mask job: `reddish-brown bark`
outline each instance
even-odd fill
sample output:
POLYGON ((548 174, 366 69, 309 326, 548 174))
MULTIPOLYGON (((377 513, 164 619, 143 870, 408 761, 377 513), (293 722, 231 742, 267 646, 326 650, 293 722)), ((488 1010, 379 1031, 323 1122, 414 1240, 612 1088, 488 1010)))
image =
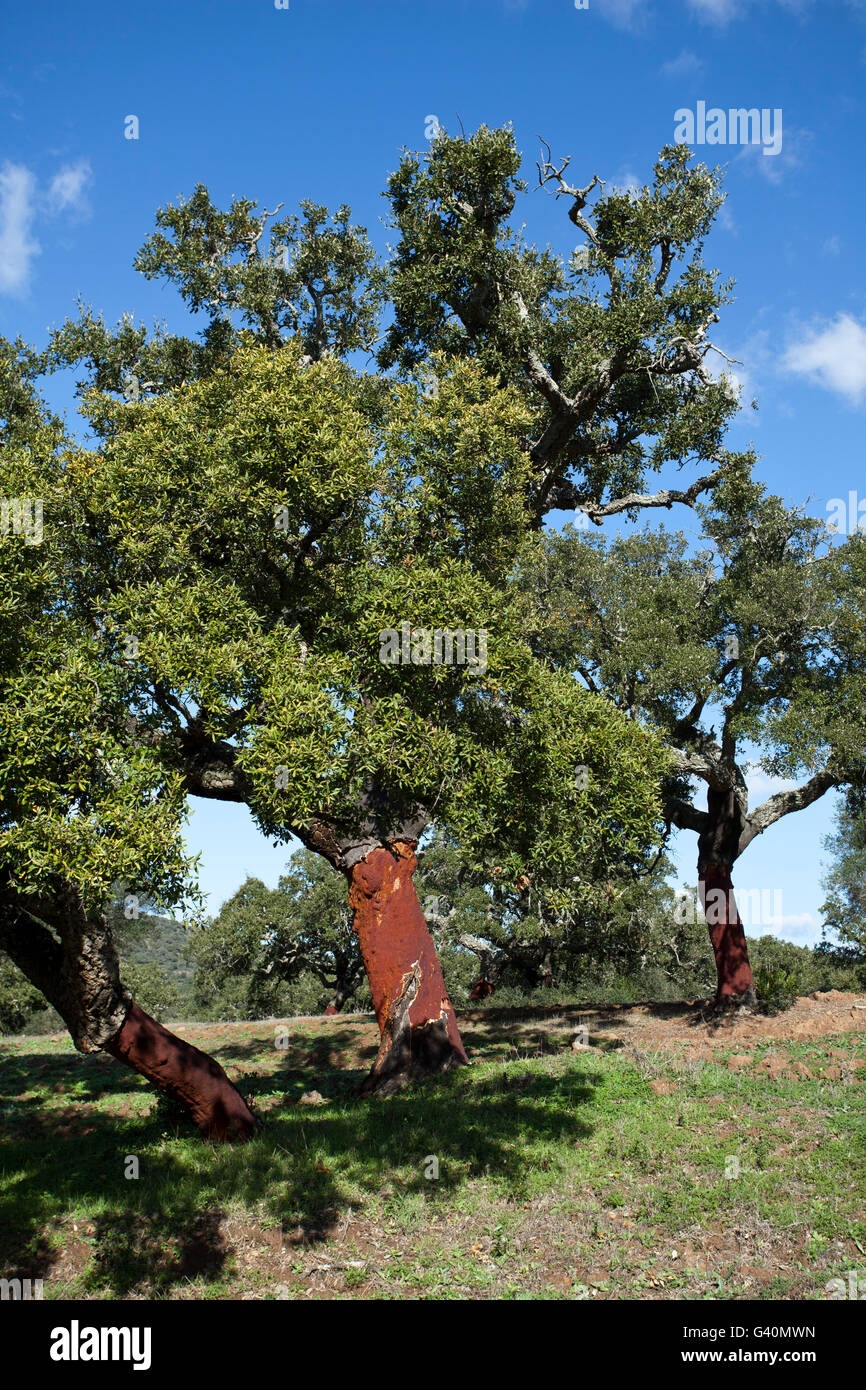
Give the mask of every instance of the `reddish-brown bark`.
POLYGON ((103 1049, 142 1075, 186 1106, 202 1134, 214 1140, 248 1140, 254 1131, 255 1120, 248 1106, 221 1068, 213 1059, 173 1034, 133 1003, 119 1032, 103 1049))
POLYGON ((375 848, 348 870, 349 898, 381 1035, 378 1057, 361 1091, 392 1091, 413 1079, 447 1071, 467 1061, 433 942, 414 887, 415 843, 397 840, 386 847, 375 848))
POLYGON ((727 864, 706 863, 699 866, 699 893, 705 913, 717 968, 717 985, 716 1002, 721 1005, 736 1002, 752 1005, 755 1001, 754 981, 748 955, 745 934, 738 913, 733 891, 731 866, 727 864))
POLYGON ((477 1002, 487 997, 494 993, 494 985, 489 981, 481 977, 474 985, 470 994, 470 1001, 477 1002))
POLYGON ((252 1113, 216 1061, 175 1036, 138 1007, 120 981, 118 959, 108 921, 103 913, 89 912, 75 894, 69 892, 49 901, 29 899, 27 919, 11 905, 4 914, 0 904, 0 942, 28 980, 38 988, 63 1018, 76 1048, 85 1054, 103 1050, 134 1069, 181 1102, 204 1134, 213 1139, 246 1139, 252 1134, 255 1122, 252 1113), (40 917, 54 928, 54 935, 39 921, 40 917))

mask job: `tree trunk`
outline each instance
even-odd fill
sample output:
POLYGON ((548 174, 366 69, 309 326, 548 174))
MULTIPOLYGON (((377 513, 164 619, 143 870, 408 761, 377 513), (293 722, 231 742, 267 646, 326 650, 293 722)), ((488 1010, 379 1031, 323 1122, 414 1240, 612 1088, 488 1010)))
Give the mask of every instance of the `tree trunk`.
POLYGON ((109 925, 102 914, 87 913, 73 893, 56 902, 28 902, 27 916, 12 904, 4 904, 0 921, 0 946, 63 1018, 77 1050, 85 1053, 104 1050, 132 1067, 185 1105, 204 1136, 215 1139, 248 1139, 256 1125, 251 1111, 216 1061, 175 1036, 137 1007, 120 981, 118 961, 109 925))
POLYGON ((737 910, 732 883, 732 866, 738 858, 745 806, 744 787, 717 788, 710 786, 707 791, 708 828, 698 836, 698 887, 717 967, 716 1007, 739 1004, 751 1007, 756 1003, 754 984, 743 927, 737 910))
POLYGON ((458 943, 479 956, 479 976, 472 988, 469 996, 471 1002, 478 1002, 494 993, 502 971, 503 957, 494 958, 494 952, 487 942, 468 933, 462 933, 458 943))
POLYGON ((203 1136, 217 1141, 250 1139, 255 1126, 254 1117, 240 1094, 214 1059, 177 1037, 132 1002, 120 1031, 103 1049, 145 1077, 185 1106, 203 1136))
POLYGON ((493 983, 482 976, 474 983, 469 996, 471 1002, 479 1002, 493 994, 495 991, 495 987, 493 983))
POLYGON ((698 863, 699 894, 706 917, 717 968, 717 982, 716 1005, 721 1006, 739 1004, 751 1007, 757 1002, 745 935, 738 913, 732 885, 731 865, 723 863, 698 863))
POLYGON ((362 1095, 377 1091, 388 1094, 421 1077, 442 1073, 468 1062, 430 933, 419 903, 413 880, 416 862, 414 841, 399 840, 373 849, 346 870, 349 881, 349 899, 381 1036, 378 1056, 362 1087, 362 1095))
POLYGON ((552 952, 548 947, 537 970, 537 983, 539 988, 547 989, 551 989, 553 985, 553 973, 552 952))

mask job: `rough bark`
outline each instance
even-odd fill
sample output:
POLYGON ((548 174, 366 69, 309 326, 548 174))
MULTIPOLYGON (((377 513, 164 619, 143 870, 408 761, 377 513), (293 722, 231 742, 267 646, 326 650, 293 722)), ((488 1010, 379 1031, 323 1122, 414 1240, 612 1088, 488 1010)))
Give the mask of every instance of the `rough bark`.
POLYGON ((51 904, 29 898, 23 905, 3 903, 0 925, 0 946, 63 1018, 77 1050, 86 1053, 100 1050, 122 1025, 131 1001, 119 978, 119 965, 109 925, 102 914, 88 914, 72 894, 60 894, 51 904))
POLYGON ((419 903, 412 876, 416 867, 415 842, 400 840, 374 848, 346 868, 349 885, 349 899, 381 1035, 380 1048, 372 1070, 362 1086, 362 1095, 374 1091, 389 1093, 412 1081, 468 1063, 430 932, 419 903))
POLYGON ((544 956, 537 970, 537 983, 539 988, 550 989, 553 984, 553 962, 551 950, 548 948, 545 952, 544 956))
POLYGON ((88 913, 72 894, 63 894, 54 903, 30 902, 25 910, 9 902, 0 906, 0 946, 63 1018, 77 1050, 85 1053, 104 1050, 129 1065, 186 1106, 202 1133, 213 1139, 247 1139, 256 1125, 251 1111, 216 1062, 167 1030, 136 1006, 120 980, 118 960, 109 925, 102 913, 88 913))

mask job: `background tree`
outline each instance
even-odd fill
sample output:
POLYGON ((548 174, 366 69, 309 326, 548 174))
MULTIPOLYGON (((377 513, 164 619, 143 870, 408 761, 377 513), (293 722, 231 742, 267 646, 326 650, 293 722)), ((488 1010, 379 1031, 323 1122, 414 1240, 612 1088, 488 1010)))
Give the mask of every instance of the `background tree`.
POLYGON ((543 862, 537 875, 531 865, 515 884, 504 880, 500 864, 470 871, 460 844, 441 832, 420 854, 419 889, 426 917, 439 941, 472 953, 479 965, 470 995, 474 1002, 488 997, 502 986, 523 995, 549 988, 585 996, 586 987, 637 976, 667 996, 667 981, 689 982, 705 971, 707 954, 693 920, 674 914, 675 894, 665 881, 672 867, 665 854, 645 855, 642 862, 609 854, 583 863, 583 876, 558 881, 552 865, 543 862))
POLYGON ((7 957, 0 953, 0 1033, 18 1033, 37 1011, 44 1007, 44 999, 7 957))
POLYGON ((866 984, 866 800, 861 786, 853 786, 837 811, 835 832, 825 840, 826 848, 834 855, 834 861, 821 883, 828 895, 822 907, 825 918, 823 934, 825 948, 830 956, 854 969, 861 985, 866 984))
POLYGON ((790 1006, 798 996, 804 996, 819 991, 858 991, 863 985, 862 966, 859 971, 856 962, 843 951, 833 949, 822 943, 815 947, 798 946, 770 935, 764 935, 756 939, 749 937, 749 948, 759 1003, 766 1012, 777 1012, 790 1006))
POLYGON ((674 771, 662 790, 667 823, 698 833, 698 879, 717 964, 718 1002, 752 1000, 753 984, 745 938, 733 895, 732 866, 756 836, 785 816, 809 805, 831 788, 859 777, 864 747, 864 544, 858 536, 834 548, 822 523, 784 505, 743 471, 718 485, 711 503, 700 507, 708 550, 691 548, 685 535, 662 531, 594 540, 572 531, 546 538, 545 556, 531 575, 539 611, 533 647, 559 669, 571 670, 592 692, 603 692, 630 718, 649 723, 668 742, 674 771), (768 774, 808 780, 750 810, 746 785, 747 755, 768 774), (705 787, 706 809, 692 799, 696 781, 705 787))
POLYGON ((208 1002, 232 980, 242 980, 241 1017, 258 1018, 295 1012, 292 992, 285 989, 310 975, 319 987, 307 1011, 318 1012, 327 1006, 337 1013, 356 998, 364 980, 364 967, 346 896, 345 880, 320 856, 302 848, 294 854, 276 889, 270 889, 258 879, 249 878, 212 919, 205 920, 192 936, 189 949, 198 969, 197 997, 208 1002))

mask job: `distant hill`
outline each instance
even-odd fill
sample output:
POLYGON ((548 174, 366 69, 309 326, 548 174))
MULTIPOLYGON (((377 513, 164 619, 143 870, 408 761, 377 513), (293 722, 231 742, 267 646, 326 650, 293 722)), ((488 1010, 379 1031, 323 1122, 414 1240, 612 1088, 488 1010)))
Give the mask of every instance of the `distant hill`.
POLYGON ((196 968, 184 951, 191 936, 181 923, 166 917, 146 915, 140 920, 134 937, 119 940, 118 946, 121 962, 129 962, 135 965, 154 965, 159 967, 171 980, 179 991, 185 995, 191 990, 196 968))

